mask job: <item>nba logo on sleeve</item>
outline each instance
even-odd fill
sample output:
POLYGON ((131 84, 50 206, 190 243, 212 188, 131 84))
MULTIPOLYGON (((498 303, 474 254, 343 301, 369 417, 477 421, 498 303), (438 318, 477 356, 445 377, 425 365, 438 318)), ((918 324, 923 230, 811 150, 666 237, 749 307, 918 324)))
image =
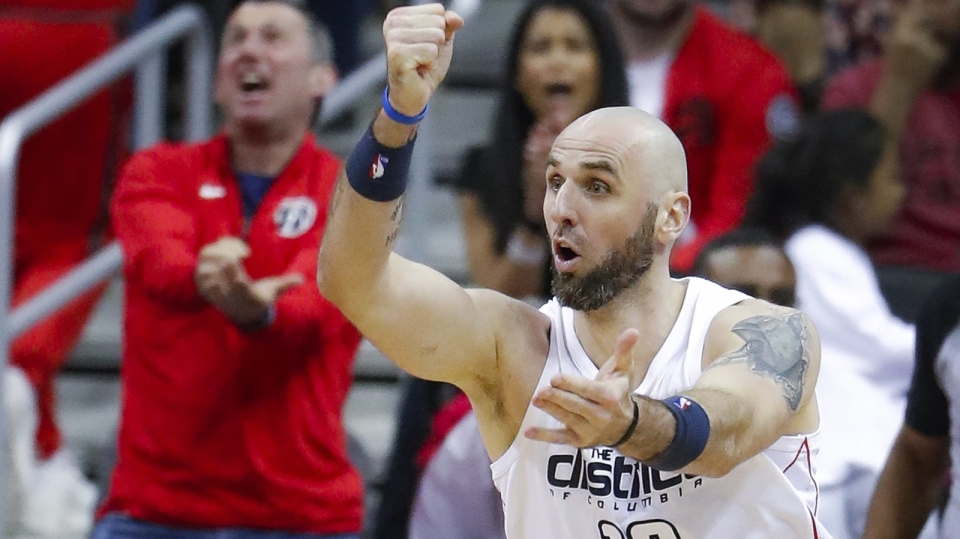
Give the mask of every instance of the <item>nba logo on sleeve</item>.
POLYGON ((311 228, 317 218, 317 207, 313 200, 307 197, 294 197, 284 199, 280 202, 274 214, 274 222, 277 227, 277 232, 280 237, 289 238, 299 237, 311 228))
POLYGON ((389 163, 389 159, 381 154, 377 154, 371 166, 370 171, 370 179, 379 179, 384 175, 385 171, 385 166, 389 163))

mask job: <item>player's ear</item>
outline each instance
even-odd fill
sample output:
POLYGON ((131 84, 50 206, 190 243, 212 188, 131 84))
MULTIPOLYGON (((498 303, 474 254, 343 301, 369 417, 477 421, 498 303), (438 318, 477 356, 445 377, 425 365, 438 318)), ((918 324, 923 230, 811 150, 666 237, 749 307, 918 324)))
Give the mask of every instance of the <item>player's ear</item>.
POLYGON ((690 214, 690 199, 687 193, 679 191, 669 191, 663 195, 659 208, 655 230, 658 243, 665 245, 673 245, 680 237, 689 220, 690 214))

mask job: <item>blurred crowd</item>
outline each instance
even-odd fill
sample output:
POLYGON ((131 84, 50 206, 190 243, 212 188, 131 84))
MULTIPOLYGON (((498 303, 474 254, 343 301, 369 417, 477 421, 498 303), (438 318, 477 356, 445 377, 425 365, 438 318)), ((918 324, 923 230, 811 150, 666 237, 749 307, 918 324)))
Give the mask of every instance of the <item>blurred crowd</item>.
MULTIPOLYGON (((340 163, 311 133, 325 94, 364 60, 361 29, 398 2, 244 0, 203 4, 221 38, 213 90, 223 123, 215 138, 195 144, 166 142, 134 154, 129 146, 133 92, 127 79, 103 89, 26 141, 18 164, 12 305, 22 305, 114 238, 123 246, 125 299, 121 414, 117 460, 108 492, 97 492, 61 439, 56 420, 55 379, 105 288, 89 292, 14 340, 3 387, 7 423, 6 528, 46 536, 93 533, 93 537, 213 537, 219 529, 243 530, 238 536, 269 537, 502 538, 502 511, 469 402, 456 388, 428 380, 404 379, 390 459, 377 485, 365 484, 350 460, 342 415, 361 335, 315 289, 316 256, 340 163), (378 488, 380 501, 364 519, 364 489, 378 488)), ((921 367, 960 370, 960 346, 948 347, 960 313, 955 277, 960 271, 960 0, 532 0, 524 2, 501 55, 505 59, 488 140, 463 152, 458 172, 433 186, 456 193, 471 283, 539 304, 551 297, 551 246, 543 226, 544 169, 552 141, 572 120, 599 107, 632 105, 662 119, 679 137, 686 153, 692 218, 670 261, 676 279, 700 276, 767 301, 803 309, 819 328, 823 351, 817 396, 821 415, 817 516, 835 538, 957 536, 960 501, 949 474, 950 403, 960 391, 946 374, 931 375, 921 367), (893 477, 919 477, 910 498, 897 498, 893 477)), ((159 0, 0 0, 0 119, 17 109, 179 3, 159 0)))

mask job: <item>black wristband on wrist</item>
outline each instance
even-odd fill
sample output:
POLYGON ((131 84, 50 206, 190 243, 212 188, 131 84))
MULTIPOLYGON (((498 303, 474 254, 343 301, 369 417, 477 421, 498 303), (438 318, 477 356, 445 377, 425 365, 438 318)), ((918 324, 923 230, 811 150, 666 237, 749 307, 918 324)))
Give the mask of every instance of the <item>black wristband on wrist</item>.
POLYGON ((633 415, 631 423, 622 437, 609 447, 617 447, 628 441, 634 433, 638 425, 639 415, 639 409, 637 401, 631 397, 631 399, 633 406, 633 415))
POLYGON ((373 125, 371 124, 347 160, 344 169, 349 183, 356 192, 365 198, 379 202, 388 202, 398 198, 404 194, 408 181, 409 170, 414 146, 414 138, 399 148, 391 148, 380 143, 373 134, 373 125))

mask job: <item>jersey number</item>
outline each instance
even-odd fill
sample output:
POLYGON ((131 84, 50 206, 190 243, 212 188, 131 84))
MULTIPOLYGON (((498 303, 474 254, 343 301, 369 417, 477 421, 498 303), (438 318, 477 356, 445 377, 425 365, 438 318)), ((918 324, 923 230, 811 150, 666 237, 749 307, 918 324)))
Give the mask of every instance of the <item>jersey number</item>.
POLYGON ((598 524, 599 535, 600 539, 682 539, 678 531, 671 523, 664 520, 656 519, 632 522, 627 526, 625 531, 621 530, 616 524, 602 519, 598 524))

